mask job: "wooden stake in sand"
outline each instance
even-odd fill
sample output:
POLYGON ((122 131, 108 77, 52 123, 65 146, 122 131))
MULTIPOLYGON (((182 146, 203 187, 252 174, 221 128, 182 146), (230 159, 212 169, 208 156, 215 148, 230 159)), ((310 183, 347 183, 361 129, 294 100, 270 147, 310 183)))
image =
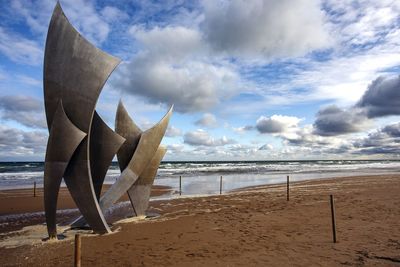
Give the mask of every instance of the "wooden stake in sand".
POLYGON ((287 201, 289 201, 289 176, 287 176, 287 201))
POLYGON ((222 176, 220 176, 220 196, 222 193, 222 176))
POLYGON ((181 180, 181 176, 179 176, 179 195, 181 195, 182 191, 181 184, 182 186, 181 180))
POLYGON ((34 197, 36 197, 36 181, 34 181, 34 185, 33 192, 34 197))
POLYGON ((336 225, 335 214, 334 199, 333 195, 330 195, 330 203, 331 209, 332 225, 333 241, 335 243, 337 242, 336 233, 336 225))
POLYGON ((75 246, 74 263, 74 267, 81 267, 81 236, 79 234, 75 234, 75 246))

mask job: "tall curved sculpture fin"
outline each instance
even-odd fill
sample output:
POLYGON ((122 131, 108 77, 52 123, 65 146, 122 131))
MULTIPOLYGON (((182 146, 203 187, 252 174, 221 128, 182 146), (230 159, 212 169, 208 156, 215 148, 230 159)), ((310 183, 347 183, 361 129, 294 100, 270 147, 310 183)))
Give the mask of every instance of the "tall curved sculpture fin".
POLYGON ((115 155, 125 141, 125 138, 121 136, 108 127, 98 114, 99 113, 95 112, 92 125, 90 143, 90 155, 91 171, 94 188, 97 199, 101 198, 100 197, 102 186, 108 169, 115 155))
POLYGON ((117 133, 126 139, 126 141, 121 147, 117 153, 118 162, 121 172, 126 168, 134 153, 137 147, 142 131, 134 122, 131 118, 123 105, 122 101, 119 101, 115 121, 115 132, 117 133))
POLYGON ((50 129, 52 124, 54 114, 57 107, 58 100, 62 99, 65 112, 78 128, 87 133, 90 131, 90 127, 97 100, 105 82, 114 69, 120 62, 120 60, 102 51, 94 46, 78 33, 68 20, 63 12, 59 2, 56 3, 49 26, 46 42, 44 61, 44 94, 47 123, 50 129))
POLYGON ((140 175, 144 169, 150 162, 158 148, 165 133, 173 110, 173 106, 171 106, 167 113, 164 116, 156 125, 149 129, 143 132, 140 139, 134 154, 127 167, 133 172, 140 175))
POLYGON ((169 121, 172 114, 173 106, 171 107, 164 117, 156 125, 142 133, 136 149, 129 163, 122 173, 120 177, 102 197, 101 196, 100 203, 101 209, 104 211, 111 207, 111 205, 115 203, 136 181, 140 175, 149 164, 153 158, 159 146, 167 128, 169 121))
MULTIPOLYGON (((63 12, 59 3, 57 3, 50 22, 46 42, 44 65, 44 92, 46 116, 49 129, 53 127, 55 113, 58 101, 62 99, 64 109, 67 116, 73 124, 87 135, 77 148, 70 161, 64 173, 65 182, 78 208, 93 230, 97 233, 106 233, 110 231, 99 206, 93 186, 90 165, 90 148, 91 128, 96 102, 104 84, 114 69, 119 64, 120 60, 102 51, 94 46, 79 34, 69 22, 63 12)), ((59 147, 61 143, 53 145, 59 147)))
POLYGON ((86 136, 86 134, 77 128, 69 119, 65 113, 63 108, 62 101, 59 101, 57 108, 54 114, 54 118, 50 132, 46 152, 44 172, 44 203, 46 220, 49 237, 52 238, 56 237, 57 233, 56 228, 56 220, 57 200, 61 181, 70 160, 73 154, 78 146, 86 136), (63 140, 63 146, 59 145, 60 140, 63 140))
POLYGON ((149 164, 143 172, 142 172, 137 180, 130 188, 127 192, 136 216, 145 216, 147 208, 148 208, 151 191, 155 176, 156 176, 159 165, 167 150, 164 146, 159 146, 153 158, 149 164))
MULTIPOLYGON (((137 148, 142 132, 138 126, 134 122, 129 115, 122 103, 120 100, 117 111, 115 122, 116 133, 117 133, 126 139, 126 140, 118 151, 117 154, 118 161, 121 171, 127 178, 121 177, 119 180, 123 179, 129 182, 128 178, 135 179, 134 176, 127 174, 130 172, 124 170, 131 160, 137 148)), ((131 200, 132 206, 136 213, 146 209, 148 204, 152 183, 156 174, 157 169, 162 158, 166 150, 163 148, 159 147, 156 153, 151 160, 150 164, 144 169, 143 173, 145 173, 146 186, 141 186, 144 181, 140 182, 140 186, 131 186, 131 193, 127 192, 131 200), (150 170, 153 170, 150 166, 155 167, 154 175, 150 170), (153 180, 148 181, 150 175, 153 175, 153 180), (143 192, 136 191, 140 188, 144 190, 143 192), (138 195, 133 195, 134 193, 138 193, 138 195)), ((86 223, 85 219, 81 216, 75 220, 72 224, 73 227, 83 227, 86 223)), ((142 180, 142 173, 137 181, 142 180)), ((130 188, 128 184, 126 187, 125 192, 130 188)), ((119 184, 123 183, 125 181, 119 181, 119 184)), ((104 211, 103 206, 102 209, 104 211)))

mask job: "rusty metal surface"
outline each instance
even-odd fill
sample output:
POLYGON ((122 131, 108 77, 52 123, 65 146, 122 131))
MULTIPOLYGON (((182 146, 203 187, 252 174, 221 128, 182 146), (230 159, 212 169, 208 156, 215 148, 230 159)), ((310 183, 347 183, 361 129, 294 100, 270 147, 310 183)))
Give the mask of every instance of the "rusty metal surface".
MULTIPOLYGON (((91 128, 96 102, 104 84, 111 73, 119 63, 119 59, 109 55, 95 47, 79 34, 69 22, 63 12, 59 3, 56 4, 50 23, 46 43, 44 65, 44 94, 47 123, 50 131, 54 124, 56 110, 58 102, 62 99, 65 114, 75 126, 87 135, 76 149, 64 173, 64 179, 73 198, 80 211, 94 231, 98 233, 111 232, 98 205, 93 185, 90 166, 90 150, 91 128)), ((50 149, 56 153, 65 145, 62 141, 70 134, 67 130, 57 142, 53 142, 50 149)), ((57 180, 50 182, 57 185, 57 180)), ((54 177, 48 177, 49 181, 54 177)))
POLYGON ((127 192, 136 216, 145 216, 147 208, 148 208, 151 191, 154 180, 161 161, 165 154, 167 150, 164 146, 160 146, 157 151, 153 158, 149 164, 146 168, 140 175, 136 182, 135 182, 127 192))
POLYGON ((56 226, 56 220, 57 200, 61 181, 68 164, 74 152, 83 139, 85 138, 86 134, 77 128, 68 118, 64 111, 61 100, 59 101, 57 110, 54 115, 54 120, 50 132, 47 146, 44 171, 44 200, 45 214, 48 232, 51 239, 57 236, 56 226), (64 141, 60 147, 60 140, 64 141), (68 136, 64 134, 68 132, 68 136))

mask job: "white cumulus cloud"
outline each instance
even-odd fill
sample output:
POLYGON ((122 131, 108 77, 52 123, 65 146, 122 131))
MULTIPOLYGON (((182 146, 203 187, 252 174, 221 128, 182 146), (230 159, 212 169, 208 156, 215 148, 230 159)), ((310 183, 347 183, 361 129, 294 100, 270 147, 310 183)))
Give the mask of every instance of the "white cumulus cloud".
POLYGON ((298 0, 294 1, 286 0, 277 1, 273 0, 261 0, 247 1, 243 0, 223 1, 213 1, 205 1, 205 18, 202 26, 207 40, 214 49, 227 54, 245 58, 257 58, 259 57, 270 58, 300 56, 316 49, 324 48, 328 47, 330 38, 327 31, 324 27, 325 20, 323 11, 321 10, 320 1, 310 0, 298 0))

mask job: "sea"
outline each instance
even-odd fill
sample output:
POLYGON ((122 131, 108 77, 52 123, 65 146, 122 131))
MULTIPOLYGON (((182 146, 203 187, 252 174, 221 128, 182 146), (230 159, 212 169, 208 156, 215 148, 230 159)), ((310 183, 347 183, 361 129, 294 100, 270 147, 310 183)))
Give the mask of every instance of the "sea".
MULTIPOLYGON (((365 175, 392 174, 400 173, 400 160, 316 160, 312 161, 223 161, 213 162, 205 161, 197 162, 193 161, 187 162, 161 162, 154 184, 172 187, 172 196, 179 193, 180 178, 182 195, 207 195, 219 193, 222 179, 222 191, 226 192, 251 186, 285 183, 287 175, 291 181, 297 181, 326 178, 365 175)), ((43 186, 43 176, 44 162, 0 162, 0 189, 32 188, 34 183, 39 187, 43 186)), ((117 163, 113 162, 108 170, 105 183, 110 184, 114 183, 120 174, 117 163)))

